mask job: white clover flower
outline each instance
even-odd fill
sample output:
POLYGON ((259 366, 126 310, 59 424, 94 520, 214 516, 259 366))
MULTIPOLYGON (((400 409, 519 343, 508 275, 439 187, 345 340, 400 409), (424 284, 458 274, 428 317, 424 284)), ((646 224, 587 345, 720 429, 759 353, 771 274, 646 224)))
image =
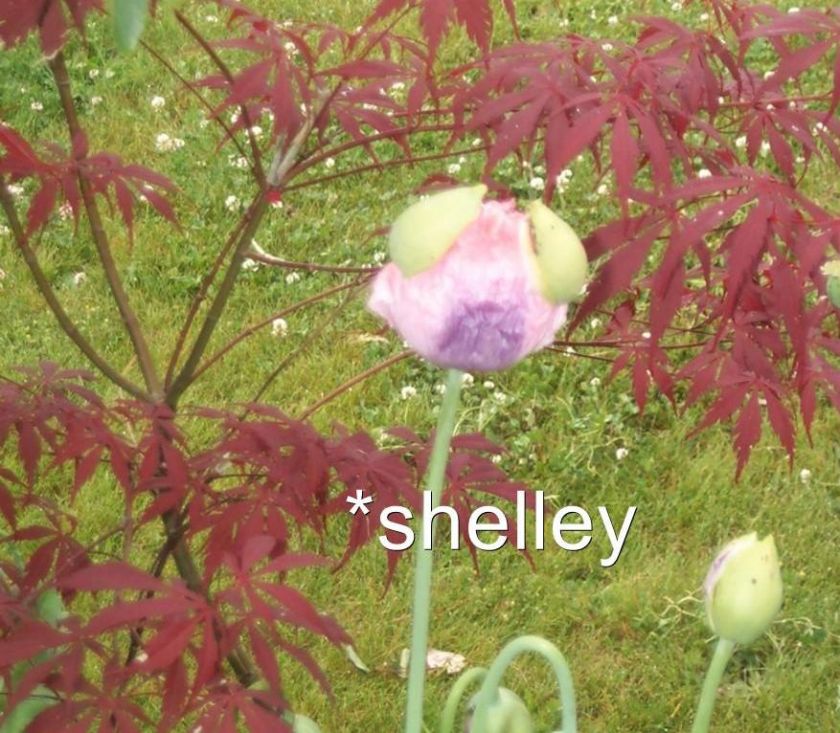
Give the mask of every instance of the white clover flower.
POLYGON ((44 107, 42 102, 36 100, 36 101, 31 102, 30 106, 31 110, 38 112, 43 111, 44 107))
POLYGON ((218 23, 219 19, 216 15, 208 14, 209 15, 205 15, 204 20, 209 23, 218 23))
POLYGON ((256 138, 260 138, 263 134, 263 128, 258 125, 253 125, 250 129, 251 134, 256 138))
POLYGON ((273 209, 279 209, 283 208, 283 204, 282 200, 277 200, 279 201, 274 201, 270 204, 273 209))
POLYGON ((287 335, 288 329, 288 325, 286 320, 282 318, 276 318, 272 320, 271 331, 273 336, 278 336, 283 337, 287 335))
POLYGON ((795 14, 800 12, 802 10, 798 7, 792 7, 787 10, 788 14, 795 14))
POLYGON ((529 186, 536 191, 540 191, 544 190, 545 186, 545 182, 543 178, 539 176, 533 176, 529 182, 529 186))
POLYGON ((709 13, 705 12, 704 12, 700 14, 699 19, 702 22, 706 22, 710 19, 709 13))
POLYGON ((747 144, 747 137, 743 135, 736 138, 735 142, 736 148, 745 148, 747 144))
POLYGON ((224 204, 226 208, 230 211, 235 211, 239 209, 240 205, 240 201, 238 197, 234 195, 230 195, 226 197, 224 204))
POLYGON ((287 274, 285 278, 285 282, 290 285, 300 281, 301 277, 300 272, 292 271, 287 274))
POLYGON ((90 98, 90 103, 91 107, 95 107, 103 102, 103 97, 99 95, 95 95, 90 98))
POLYGON ((615 452, 615 456, 616 460, 621 461, 625 459, 629 455, 629 450, 624 447, 619 447, 615 452))
POLYGON ((229 164, 233 167, 240 169, 244 169, 248 168, 248 160, 243 156, 230 155, 229 158, 229 164))
POLYGON ((115 76, 115 72, 111 69, 106 69, 104 72, 104 76, 106 79, 110 79, 114 77, 115 76))
POLYGON ((601 379, 598 377, 593 377, 589 382, 590 387, 596 388, 600 386, 601 384, 601 379))
POLYGON ((16 198, 18 198, 23 195, 24 189, 22 185, 18 184, 8 184, 7 189, 10 195, 16 198))
POLYGON ((600 183, 596 190, 597 195, 602 196, 608 194, 609 190, 609 186, 605 183, 600 183))
POLYGON ((770 150, 770 145, 768 141, 762 141, 760 148, 760 154, 762 157, 766 157, 770 150))
POLYGON ((331 157, 329 157, 324 160, 324 165, 327 169, 331 169, 335 167, 336 163, 335 159, 331 157))
POLYGON ((710 170, 706 168, 701 168, 697 173, 697 177, 700 178, 707 178, 712 176, 712 174, 710 170))
POLYGON ((477 147, 479 146, 483 143, 482 142, 481 138, 474 138, 471 143, 472 148, 473 147, 477 147))
POLYGON ((155 148, 160 152, 167 152, 174 149, 174 143, 172 138, 166 133, 158 133, 155 139, 155 148))
POLYGON ((608 53, 614 50, 614 48, 613 44, 608 42, 605 42, 601 44, 601 46, 602 50, 608 53))
POLYGON ((155 95, 150 99, 150 104, 153 109, 159 109, 165 106, 166 102, 165 98, 159 95, 155 95))
POLYGON ((496 465, 500 464, 502 460, 502 456, 498 454, 494 454, 491 458, 492 463, 496 464, 496 465))
POLYGON ((449 175, 457 175, 461 170, 461 165, 457 163, 450 163, 447 169, 449 175))
POLYGON ((442 383, 435 385, 435 389, 434 387, 436 393, 442 395, 446 393, 446 385, 442 383))
POLYGON ((601 326, 601 322, 600 318, 597 317, 593 317, 590 321, 590 327, 593 329, 597 329, 601 326))
POLYGON ((416 388, 410 385, 405 385, 407 386, 403 386, 400 392, 401 399, 405 400, 409 399, 417 394, 416 388))
POLYGON ((4 224, 0 223, 0 236, 3 237, 8 236, 10 233, 10 229, 4 224))
POLYGON ((823 122, 819 121, 815 123, 814 127, 816 132, 823 132, 827 130, 826 126, 823 122))
POLYGON ((95 79, 99 76, 100 72, 99 69, 93 69, 89 70, 88 75, 90 79, 95 79))
POLYGON ((487 380, 483 382, 483 387, 486 389, 490 390, 494 390, 496 386, 494 382, 491 380, 487 380))
POLYGON ((405 89, 405 83, 401 81, 397 81, 392 83, 390 89, 394 91, 400 91, 405 89))
POLYGON ((241 264, 241 270, 248 272, 252 272, 258 270, 260 266, 259 262, 253 259, 246 257, 241 264))
POLYGON ((374 264, 380 264, 384 261, 386 257, 386 253, 383 251, 376 251, 373 256, 373 260, 374 264))
POLYGON ((808 468, 804 468, 800 471, 799 476, 801 483, 805 484, 809 483, 812 477, 812 473, 808 468))
POLYGON ((651 337, 651 332, 649 331, 646 331, 642 332, 641 337, 646 340, 649 340, 651 337))
POLYGON ((608 17, 607 21, 608 25, 614 26, 618 24, 618 18, 616 15, 612 15, 608 17))
POLYGON ((774 76, 775 71, 771 70, 767 70, 769 71, 764 72, 763 77, 764 80, 768 80, 774 76))
POLYGON ((72 279, 72 283, 75 287, 79 287, 86 282, 87 276, 85 272, 80 271, 73 274, 72 279))
POLYGON ((504 404, 507 400, 507 396, 504 392, 500 390, 496 390, 493 394, 493 399, 500 404, 504 404))
POLYGON ((462 385, 467 388, 473 386, 475 380, 473 375, 467 372, 462 375, 462 385))
POLYGON ((204 129, 209 126, 210 122, 210 120, 206 118, 202 118, 199 122, 199 127, 200 129, 204 129))
POLYGON ((65 202, 58 208, 58 212, 60 219, 65 220, 69 219, 72 215, 72 208, 69 202, 65 202))

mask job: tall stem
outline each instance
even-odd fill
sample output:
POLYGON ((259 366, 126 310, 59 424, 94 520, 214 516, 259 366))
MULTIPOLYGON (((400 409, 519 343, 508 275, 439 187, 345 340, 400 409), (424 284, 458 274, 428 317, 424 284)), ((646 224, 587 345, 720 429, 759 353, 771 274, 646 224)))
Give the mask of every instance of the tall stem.
MULTIPOLYGON (((423 700, 431 600, 430 596, 433 564, 433 550, 424 550, 421 537, 416 543, 416 557, 412 622, 412 634, 408 678, 408 693, 406 710, 405 733, 421 733, 423 726, 423 700)), ((439 504, 442 492, 451 439, 454 429, 462 381, 462 371, 451 369, 448 373, 445 392, 439 416, 435 438, 427 473, 427 490, 431 492, 431 509, 439 504)))
POLYGON ((720 638, 715 649, 714 655, 709 665, 704 682, 693 726, 692 733, 708 733, 717 690, 721 682, 725 668, 734 651, 734 642, 720 638))

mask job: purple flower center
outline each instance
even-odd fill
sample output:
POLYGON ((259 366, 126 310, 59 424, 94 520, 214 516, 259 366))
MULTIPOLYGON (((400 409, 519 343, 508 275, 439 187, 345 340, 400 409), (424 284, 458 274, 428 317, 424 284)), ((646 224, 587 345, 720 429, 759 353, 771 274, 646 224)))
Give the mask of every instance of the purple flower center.
POLYGON ((489 371, 505 368, 516 362, 520 355, 525 333, 525 321, 521 306, 512 303, 502 304, 491 301, 480 301, 475 303, 460 302, 450 314, 438 345, 440 363, 449 366, 466 370, 489 371))

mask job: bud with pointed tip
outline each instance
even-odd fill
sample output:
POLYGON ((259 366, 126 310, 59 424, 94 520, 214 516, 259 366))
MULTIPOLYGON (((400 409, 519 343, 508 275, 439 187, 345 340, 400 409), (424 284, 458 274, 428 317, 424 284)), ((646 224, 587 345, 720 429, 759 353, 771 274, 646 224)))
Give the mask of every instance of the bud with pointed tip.
POLYGON ((307 716, 295 713, 292 727, 293 733, 321 733, 321 730, 315 722, 307 716))
POLYGON ((834 307, 840 307, 840 260, 833 260, 824 264, 822 268, 822 272, 826 277, 826 293, 829 300, 834 307))
POLYGON ((759 541, 755 532, 732 541, 722 550, 712 564, 704 583, 706 608, 710 625, 715 633, 724 639, 743 644, 749 644, 761 636, 768 628, 781 607, 783 591, 778 557, 772 534, 759 541))
POLYGON ((530 218, 517 210, 513 201, 481 201, 486 187, 475 185, 437 194, 406 209, 392 227, 390 246, 392 261, 375 278, 368 307, 386 320, 417 353, 439 366, 467 371, 489 371, 509 368, 529 354, 550 344, 558 328, 565 322, 568 302, 580 292, 586 272, 584 248, 569 227, 545 207, 532 207, 530 218))
MULTIPOLYGON (((533 733, 536 729, 531 715, 521 698, 508 688, 500 687, 497 692, 497 697, 487 710, 487 725, 482 733, 533 733)), ((477 704, 478 694, 470 701, 469 708, 470 712, 464 727, 465 733, 472 733, 472 714, 477 704)))
POLYGON ((570 226, 539 200, 535 200, 528 206, 535 247, 534 258, 537 267, 540 289, 544 297, 552 303, 569 303, 578 296, 586 282, 588 269, 586 253, 580 240, 570 226))

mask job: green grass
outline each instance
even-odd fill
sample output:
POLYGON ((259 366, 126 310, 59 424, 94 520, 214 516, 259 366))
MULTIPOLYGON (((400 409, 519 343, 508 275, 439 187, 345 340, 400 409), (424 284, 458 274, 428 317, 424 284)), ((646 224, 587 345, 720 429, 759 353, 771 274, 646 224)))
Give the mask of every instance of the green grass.
MULTIPOLYGON (((735 655, 721 691, 713 727, 719 733, 779 731, 813 733, 836 729, 840 712, 840 624, 837 543, 840 538, 840 450, 834 446, 840 420, 829 408, 820 412, 811 445, 801 439, 792 469, 776 442, 763 440, 738 484, 727 428, 688 437, 701 412, 676 416, 663 399, 654 397, 643 415, 633 407, 626 378, 607 383, 604 363, 545 353, 486 381, 480 375, 466 391, 459 431, 481 430, 510 449, 502 464, 514 478, 546 492, 554 505, 607 506, 617 518, 632 504, 639 509, 621 560, 608 571, 599 566, 608 546, 600 530, 588 549, 574 554, 553 547, 533 554, 534 570, 512 550, 482 554, 477 576, 466 550, 437 554, 431 645, 464 654, 471 664, 487 665, 504 642, 521 633, 540 633, 557 644, 573 664, 582 731, 686 731, 712 649, 698 589, 719 545, 744 531, 774 532, 782 561, 787 600, 768 636, 735 655), (798 479, 802 467, 812 471, 809 482, 798 479)), ((181 232, 146 211, 140 212, 133 244, 117 221, 109 222, 118 261, 159 365, 164 363, 194 288, 237 217, 224 203, 231 194, 246 201, 252 189, 246 172, 229 165, 230 146, 216 152, 217 129, 203 126, 195 101, 145 55, 117 56, 106 21, 97 20, 86 48, 74 41, 69 53, 76 94, 94 149, 111 149, 166 173, 182 187, 177 200, 181 232), (156 153, 155 136, 162 132, 184 139, 183 149, 156 153), (159 110, 149 104, 155 94, 167 100, 159 110)), ((405 689, 395 669, 409 633, 410 561, 401 562, 391 589, 385 590, 386 553, 376 543, 362 551, 341 573, 303 573, 299 581, 318 605, 344 622, 371 674, 356 672, 340 652, 316 642, 313 649, 333 684, 335 698, 329 700, 293 662, 283 669, 288 698, 327 732, 398 731, 405 689)), ((282 209, 273 210, 256 240, 269 252, 295 260, 369 264, 385 242, 367 236, 404 207, 409 191, 430 169, 420 168, 379 173, 290 194, 282 209)), ((384 342, 364 338, 381 330, 358 297, 276 380, 262 399, 295 415, 355 374, 402 348, 393 336, 384 342)), ((48 229, 37 250, 45 269, 78 324, 121 370, 138 375, 85 228, 59 221, 48 229), (77 271, 88 277, 80 287, 71 282, 77 271)), ((412 358, 363 383, 316 413, 314 423, 327 432, 335 421, 374 432, 394 424, 408 424, 425 435, 433 426, 440 372, 412 358), (417 395, 401 400, 401 388, 411 385, 417 395)), ((0 234, 0 375, 14 366, 48 358, 64 366, 87 366, 48 314, 7 235, 0 234)), ((336 300, 288 318, 289 335, 280 339, 265 329, 233 352, 188 393, 188 404, 229 404, 250 399, 269 373, 328 315, 336 300)), ((0 114, 11 124, 43 139, 63 139, 64 129, 46 69, 33 42, 0 56, 0 114)), ((286 271, 264 268, 243 275, 210 352, 243 328, 341 279, 335 275, 302 273, 299 282, 286 283, 286 271)), ((565 17, 576 33, 630 38, 627 4, 602 0, 582 3, 538 1, 516 3, 524 36, 537 39, 556 35, 565 17)), ((592 195, 592 172, 582 163, 561 206, 563 215, 582 233, 606 218, 603 200, 592 195)), ((143 38, 172 57, 187 79, 211 69, 163 12, 143 38)), ((544 730, 553 723, 552 682, 539 664, 517 664, 506 679, 538 713, 544 730)), ((114 522, 121 505, 115 489, 102 480, 85 487, 75 508, 91 535, 114 522)), ((362 13, 354 3, 283 3, 285 15, 356 25, 362 13)), ((836 199, 836 171, 827 165, 813 167, 804 187, 836 199)), ((428 684, 427 722, 433 727, 452 679, 433 675, 428 684)), ((201 29, 221 36, 223 27, 206 19, 210 8, 186 4, 201 29)), ((524 195, 530 175, 510 163, 501 169, 524 195)), ((462 38, 446 47, 447 58, 466 60, 473 51, 462 38)), ((639 11, 673 15, 668 2, 638 3, 639 11)), ((140 563, 156 538, 152 529, 133 548, 140 563)), ((461 168, 463 181, 478 177, 481 161, 469 159, 461 168)), ((329 541, 339 553, 343 538, 339 527, 329 541)))

